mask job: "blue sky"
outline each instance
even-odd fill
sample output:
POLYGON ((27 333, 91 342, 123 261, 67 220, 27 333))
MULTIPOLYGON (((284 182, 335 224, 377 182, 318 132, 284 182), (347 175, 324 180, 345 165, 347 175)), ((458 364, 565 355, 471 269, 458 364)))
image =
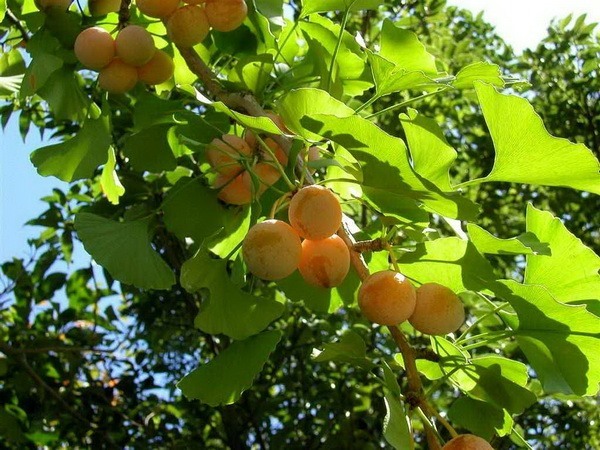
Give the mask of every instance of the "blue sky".
MULTIPOLYGON (((29 253, 26 239, 36 236, 39 232, 38 228, 25 226, 25 222, 43 212, 45 204, 38 199, 50 192, 53 187, 65 188, 66 184, 52 178, 43 178, 38 175, 29 160, 29 154, 44 144, 33 129, 25 143, 21 140, 18 130, 18 124, 14 117, 9 123, 5 131, 0 134, 0 263, 14 256, 26 257, 29 253)), ((588 13, 589 20, 600 21, 600 0, 448 0, 449 4, 463 7, 478 12, 483 10, 485 19, 495 25, 500 35, 518 51, 534 46, 546 35, 546 28, 552 18, 561 18, 572 12, 577 14, 588 13)))

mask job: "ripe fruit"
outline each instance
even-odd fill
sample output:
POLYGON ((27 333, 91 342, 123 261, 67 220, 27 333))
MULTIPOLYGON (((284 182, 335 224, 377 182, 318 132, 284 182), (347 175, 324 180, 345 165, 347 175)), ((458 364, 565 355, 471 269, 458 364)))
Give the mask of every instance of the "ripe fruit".
POLYGON ((261 149, 261 153, 265 161, 273 161, 271 154, 272 153, 274 154, 277 160, 281 165, 285 167, 287 165, 288 159, 287 155, 283 149, 279 145, 276 141, 271 138, 267 138, 263 141, 269 149, 270 149, 271 153, 267 152, 264 148, 261 149))
POLYGON ((247 6, 244 0, 207 0, 205 6, 206 13, 209 23, 215 30, 224 32, 231 31, 239 27, 243 22, 247 15, 247 6))
POLYGON ((137 0, 136 3, 139 10, 144 14, 150 17, 161 18, 165 18, 169 16, 176 10, 179 5, 179 0, 137 0))
POLYGON ((494 450, 492 446, 486 441, 478 436, 468 434, 466 435, 460 435, 451 440, 445 444, 442 450, 494 450))
POLYGON ((204 8, 194 5, 188 5, 178 9, 168 18, 167 27, 168 36, 175 45, 186 48, 192 47, 197 44, 203 41, 208 34, 210 27, 204 8))
POLYGON ((270 219, 255 225, 250 229, 242 245, 242 251, 245 263, 251 273, 260 278, 267 280, 277 280, 285 278, 295 271, 300 261, 302 249, 300 238, 288 224, 282 221, 270 219))
POLYGON ((252 153, 251 149, 243 139, 235 135, 225 134, 220 139, 216 138, 207 146, 206 155, 208 162, 220 173, 227 175, 232 175, 240 172, 242 168, 238 161, 243 156, 249 157, 252 153))
POLYGON ((372 322, 382 325, 394 326, 403 322, 409 318, 414 311, 416 302, 416 294, 413 285, 401 274, 397 272, 388 270, 372 273, 362 284, 358 296, 358 302, 361 310, 365 317, 372 322))
POLYGON ((106 15, 113 12, 119 12, 121 4, 121 0, 89 0, 89 5, 90 13, 94 16, 99 16, 106 15))
POLYGON ((219 174, 215 180, 214 185, 215 188, 221 188, 217 198, 228 204, 235 205, 244 205, 252 202, 252 185, 247 176, 247 171, 241 174, 232 176, 230 175, 219 174))
POLYGON ((167 81, 174 75, 174 64, 172 58, 165 52, 161 50, 157 50, 151 60, 144 65, 138 68, 138 76, 140 81, 149 85, 157 85, 167 81))
POLYGON ((115 42, 109 32, 100 27, 92 27, 84 30, 77 36, 74 45, 74 52, 79 61, 87 68, 94 70, 99 70, 107 66, 115 58, 115 42))
POLYGON ((306 282, 317 287, 330 288, 340 285, 344 280, 349 271, 350 263, 350 254, 348 248, 342 239, 336 234, 325 239, 316 241, 310 240, 304 240, 302 243, 302 255, 298 269, 306 282))
POLYGON ((136 68, 125 63, 118 58, 115 58, 109 65, 100 71, 98 81, 100 88, 110 93, 121 94, 130 90, 134 87, 138 80, 138 76, 136 68))
POLYGON ((306 239, 317 240, 324 239, 336 233, 341 224, 342 218, 342 210, 339 202, 335 195, 329 190, 321 186, 316 185, 312 185, 300 189, 294 196, 291 201, 288 213, 290 223, 299 234, 306 239))
POLYGON ((116 39, 116 51, 117 55, 123 62, 132 66, 139 67, 149 62, 155 54, 156 50, 152 36, 145 28, 135 25, 130 25, 120 31, 116 39))
POLYGON ((73 0, 35 0, 35 4, 39 10, 43 11, 50 8, 60 8, 64 10, 68 9, 72 1, 73 0))
POLYGON ((416 307, 409 321, 415 329, 425 334, 434 335, 445 335, 456 331, 463 323, 465 319, 465 313, 463 304, 457 295, 451 290, 446 287, 436 283, 425 283, 416 290, 416 307))

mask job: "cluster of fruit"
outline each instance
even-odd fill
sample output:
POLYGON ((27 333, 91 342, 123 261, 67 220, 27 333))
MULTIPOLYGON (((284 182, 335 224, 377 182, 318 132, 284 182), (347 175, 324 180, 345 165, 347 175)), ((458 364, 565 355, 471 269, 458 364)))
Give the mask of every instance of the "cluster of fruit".
POLYGON ((433 335, 445 335, 455 332, 463 323, 465 319, 464 307, 459 297, 451 289, 436 283, 426 283, 415 289, 411 282, 398 271, 386 270, 371 274, 363 283, 359 291, 358 302, 362 312, 366 318, 373 322, 381 325, 396 326, 408 320, 414 328, 424 334, 433 335))
POLYGON ((243 243, 242 250, 244 259, 249 271, 258 277, 267 280, 279 280, 291 275, 297 268, 307 283, 317 287, 330 288, 340 285, 344 280, 350 268, 350 254, 348 248, 342 239, 335 234, 341 225, 342 219, 341 205, 336 197, 330 190, 318 185, 311 185, 301 189, 293 196, 288 209, 289 224, 280 220, 270 219, 255 225, 250 229, 243 243))
POLYGON ((74 53, 83 66, 89 69, 99 71, 98 83, 101 88, 112 93, 124 93, 132 89, 138 81, 151 85, 161 84, 172 77, 174 70, 174 64, 171 57, 164 51, 156 49, 152 36, 145 28, 135 25, 129 25, 121 30, 115 40, 109 32, 98 26, 88 28, 84 30, 77 36, 74 47, 74 53))
POLYGON ((145 15, 162 19, 166 21, 167 32, 170 39, 175 45, 188 48, 200 43, 205 39, 211 28, 217 31, 227 32, 238 28, 243 22, 247 15, 247 6, 244 0, 184 0, 185 6, 179 7, 180 0, 137 0, 137 6, 145 15))
POLYGON ((266 189, 276 183, 282 175, 276 166, 275 159, 282 167, 286 166, 288 161, 287 156, 278 144, 271 138, 265 138, 263 141, 268 150, 261 145, 251 132, 247 131, 243 138, 228 133, 219 138, 215 139, 207 146, 206 157, 209 163, 218 174, 213 183, 213 187, 220 190, 217 198, 226 203, 234 205, 243 205, 251 203, 253 199, 263 194, 266 189))

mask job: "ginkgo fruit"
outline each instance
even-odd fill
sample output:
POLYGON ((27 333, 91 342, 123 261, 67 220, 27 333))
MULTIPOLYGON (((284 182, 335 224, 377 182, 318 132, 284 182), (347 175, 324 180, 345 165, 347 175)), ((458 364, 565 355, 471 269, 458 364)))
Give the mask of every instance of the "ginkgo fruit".
POLYGON ((217 196, 220 200, 227 204, 239 206, 248 204, 252 202, 252 185, 247 173, 246 171, 240 174, 229 175, 219 174, 213 183, 214 187, 220 190, 217 196))
POLYGON ((485 440, 479 437, 474 435, 467 434, 465 435, 460 435, 447 442, 443 447, 442 450, 494 450, 492 446, 485 440))
POLYGON ((302 254, 298 270, 307 283, 317 287, 330 288, 338 286, 343 282, 347 275, 350 267, 350 253, 348 248, 342 239, 338 235, 333 235, 325 239, 316 241, 310 240, 304 240, 302 243, 302 254))
POLYGON ((281 147, 274 139, 270 138, 266 138, 263 143, 268 147, 269 151, 268 152, 265 148, 261 148, 261 153, 263 160, 269 162, 273 162, 272 154, 277 160, 281 165, 285 167, 287 165, 288 159, 287 155, 281 147))
POLYGON ((149 62, 138 68, 138 75, 139 81, 149 85, 157 85, 167 81, 174 75, 174 63, 172 57, 162 50, 157 50, 152 58, 149 62))
POLYGON ((74 45, 74 51, 77 58, 86 68, 94 70, 99 70, 107 66, 115 57, 116 53, 114 40, 110 33, 103 28, 95 26, 84 30, 77 36, 74 45))
POLYGON ((178 8, 179 4, 179 0, 137 0, 136 3, 139 10, 144 14, 150 17, 159 18, 167 18, 178 8))
POLYGON ((249 271, 257 277, 267 280, 280 280, 292 274, 297 268, 300 262, 302 247, 300 238, 290 225, 282 221, 271 219, 254 225, 249 231, 244 240, 242 247, 243 258, 249 271))
POLYGON ((43 11, 52 8, 58 8, 62 9, 67 10, 72 2, 72 0, 36 0, 34 2, 38 9, 43 11))
POLYGON ((225 32, 231 31, 239 27, 243 22, 247 15, 247 6, 244 0, 206 0, 205 7, 207 17, 210 24, 215 30, 225 32))
POLYGON ((415 329, 425 334, 434 335, 445 335, 456 331, 464 323, 465 317, 464 307, 460 299, 453 291, 446 287, 436 283, 425 283, 416 290, 416 307, 409 321, 415 329))
POLYGON ((132 66, 139 67, 149 62, 155 54, 156 50, 152 36, 145 28, 135 25, 129 25, 121 30, 117 36, 116 41, 116 54, 123 62, 132 66))
POLYGON ((210 26, 205 12, 205 8, 195 5, 187 5, 176 10, 169 18, 167 24, 167 28, 168 36, 175 45, 185 48, 193 47, 194 45, 198 44, 204 40, 210 31, 210 26))
POLYGON ((240 158, 251 156, 252 151, 244 139, 232 134, 225 134, 220 138, 216 138, 207 146, 206 153, 207 160, 216 171, 225 175, 230 175, 238 173, 243 169, 239 162, 240 158))
POLYGON ((110 93, 122 94, 132 89, 136 84, 138 80, 138 73, 136 68, 125 63, 120 58, 115 58, 109 65, 101 70, 99 74, 98 81, 100 88, 110 93))
POLYGON ((121 4, 121 0, 89 0, 88 4, 89 4, 90 13, 94 16, 100 16, 119 11, 121 4))
POLYGON ((358 299, 359 306, 364 316, 370 321, 381 325, 394 326, 406 321, 413 313, 416 305, 416 294, 415 289, 409 280, 404 276, 398 272, 390 270, 385 270, 372 274, 364 280, 359 290, 358 299))
POLYGON ((290 223, 301 236, 306 239, 317 240, 324 239, 336 233, 341 226, 342 216, 342 211, 341 206, 336 196, 330 190, 318 185, 312 185, 300 189, 293 197, 290 203, 288 214, 290 223))

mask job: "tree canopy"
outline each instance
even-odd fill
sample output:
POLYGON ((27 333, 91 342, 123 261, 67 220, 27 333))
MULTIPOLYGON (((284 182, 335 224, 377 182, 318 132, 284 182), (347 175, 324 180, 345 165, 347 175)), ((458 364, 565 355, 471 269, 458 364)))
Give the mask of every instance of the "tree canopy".
MULTIPOLYGON (((16 116, 23 137, 35 130, 57 139, 57 143, 33 150, 30 160, 39 174, 70 183, 68 190, 55 189, 43 198, 47 210, 27 223, 40 228, 29 260, 14 258, 1 264, 0 319, 0 445, 6 448, 212 448, 439 449, 458 434, 475 434, 497 448, 599 448, 600 327, 599 214, 600 175, 599 32, 584 16, 552 23, 540 45, 518 56, 482 17, 435 0, 419 2, 238 0, 204 2, 0 0, 0 113, 3 127, 16 116), (257 275, 243 242, 250 229, 271 219, 285 222, 299 191, 311 185, 326 187, 343 211, 334 263, 348 255, 351 270, 335 284, 316 269, 316 259, 281 280, 257 275), (454 332, 428 335, 410 320, 384 326, 368 321, 362 287, 370 274, 389 270, 412 290, 435 282, 464 304, 465 322, 454 332)), ((283 270, 285 254, 281 250, 269 267, 283 270)), ((325 222, 333 215, 329 207, 318 210, 317 219, 325 222)))

